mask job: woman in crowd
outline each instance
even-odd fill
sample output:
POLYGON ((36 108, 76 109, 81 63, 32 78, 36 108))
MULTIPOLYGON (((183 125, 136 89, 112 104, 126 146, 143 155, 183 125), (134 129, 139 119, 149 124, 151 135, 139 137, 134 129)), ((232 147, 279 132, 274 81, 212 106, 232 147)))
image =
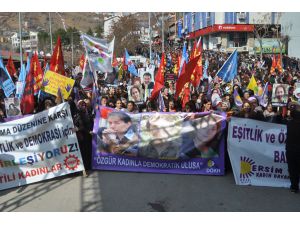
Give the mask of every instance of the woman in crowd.
POLYGON ((212 102, 210 100, 206 99, 204 99, 203 102, 203 106, 201 112, 210 112, 212 109, 212 102))

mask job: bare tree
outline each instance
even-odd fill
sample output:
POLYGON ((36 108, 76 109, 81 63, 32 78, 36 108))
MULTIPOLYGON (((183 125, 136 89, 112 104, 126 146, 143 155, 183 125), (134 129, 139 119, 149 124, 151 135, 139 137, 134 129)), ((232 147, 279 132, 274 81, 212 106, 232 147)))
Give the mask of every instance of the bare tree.
POLYGON ((114 51, 116 54, 116 56, 122 56, 125 48, 131 53, 135 53, 136 49, 136 46, 140 45, 140 40, 139 27, 137 19, 132 15, 127 15, 129 16, 124 16, 119 19, 121 20, 119 20, 112 25, 111 32, 108 36, 108 39, 112 39, 115 35, 115 46, 114 51))
POLYGON ((280 59, 282 63, 282 53, 284 48, 286 48, 287 50, 288 43, 290 40, 289 32, 291 31, 292 27, 293 24, 291 22, 288 24, 283 25, 283 27, 280 23, 280 20, 283 14, 284 13, 277 13, 276 28, 273 29, 273 33, 274 31, 276 35, 275 35, 277 40, 280 52, 280 59))
POLYGON ((263 47, 262 42, 263 44, 263 39, 269 36, 269 24, 265 24, 267 23, 265 22, 270 20, 270 13, 265 13, 263 14, 262 14, 261 18, 256 20, 253 19, 253 24, 255 24, 254 28, 254 32, 253 30, 256 39, 258 40, 260 47, 260 59, 262 62, 263 54, 263 47))

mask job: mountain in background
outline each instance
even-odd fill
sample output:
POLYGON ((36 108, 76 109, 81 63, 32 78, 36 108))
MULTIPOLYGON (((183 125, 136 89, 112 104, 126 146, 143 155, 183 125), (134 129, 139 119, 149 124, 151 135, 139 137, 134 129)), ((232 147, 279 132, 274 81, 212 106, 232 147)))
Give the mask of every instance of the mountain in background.
MULTIPOLYGON (((65 12, 61 13, 51 13, 52 31, 62 28, 75 27, 83 32, 87 32, 90 27, 93 28, 98 25, 103 23, 104 14, 100 13, 79 12, 65 12)), ((26 30, 35 31, 44 31, 49 32, 49 12, 21 12, 22 25, 22 29, 26 30)), ((0 12, 0 34, 11 32, 18 32, 19 26, 19 14, 16 12, 0 12)))

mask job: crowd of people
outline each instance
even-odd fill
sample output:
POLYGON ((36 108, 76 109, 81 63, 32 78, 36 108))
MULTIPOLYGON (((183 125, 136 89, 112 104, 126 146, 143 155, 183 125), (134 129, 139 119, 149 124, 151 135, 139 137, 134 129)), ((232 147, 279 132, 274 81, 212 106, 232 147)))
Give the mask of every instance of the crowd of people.
MULTIPOLYGON (((117 111, 121 111, 129 113, 150 112, 222 112, 227 114, 228 118, 232 116, 255 119, 263 121, 278 123, 285 123, 291 114, 288 106, 290 102, 298 102, 297 85, 300 81, 299 60, 282 55, 283 71, 270 71, 272 64, 272 55, 264 55, 263 60, 256 55, 245 53, 238 53, 238 72, 232 82, 225 83, 216 74, 230 55, 225 52, 203 50, 202 65, 207 64, 206 73, 202 78, 198 87, 184 87, 190 89, 187 97, 184 90, 180 93, 178 98, 175 97, 176 83, 178 73, 175 68, 178 51, 174 52, 169 48, 166 54, 167 61, 164 74, 172 74, 172 79, 165 79, 164 87, 161 91, 162 101, 150 98, 154 85, 154 80, 159 64, 156 59, 156 65, 150 64, 149 60, 145 63, 134 62, 137 70, 141 71, 138 76, 134 76, 125 70, 121 73, 115 69, 111 74, 98 73, 97 86, 97 100, 91 89, 83 89, 80 84, 82 73, 72 74, 72 70, 66 70, 67 76, 74 78, 76 81, 68 101, 70 105, 72 115, 85 166, 88 170, 91 166, 91 150, 93 122, 95 115, 95 102, 98 102, 97 107, 104 106, 113 108, 117 111), (247 89, 252 74, 255 77, 259 91, 263 91, 266 84, 268 92, 264 106, 252 90, 247 89), (237 106, 233 94, 235 89, 241 98, 242 104, 237 106), (272 97, 273 90, 279 102, 287 103, 282 105, 274 105, 275 101, 272 97), (188 98, 187 102, 183 104, 183 98, 188 98)), ((36 102, 34 113, 40 112, 64 101, 61 97, 57 97, 44 93, 35 97, 36 102)), ((6 113, 4 101, 5 96, 3 90, 0 90, 0 121, 5 122, 6 113)), ((14 74, 13 80, 17 82, 18 74, 14 74)), ((136 154, 132 148, 131 153, 136 154)))
MULTIPOLYGON (((224 83, 216 74, 228 57, 226 53, 210 51, 204 51, 203 58, 203 66, 205 64, 205 60, 208 59, 207 77, 201 79, 200 85, 196 88, 191 88, 189 93, 189 99, 186 104, 182 104, 185 93, 181 91, 179 98, 175 98, 176 73, 173 80, 166 81, 161 93, 163 100, 163 109, 157 100, 149 100, 150 94, 148 90, 153 88, 153 83, 154 79, 150 73, 146 73, 141 77, 134 77, 127 73, 114 85, 110 85, 100 78, 98 81, 98 86, 99 94, 102 98, 101 105, 110 107, 131 113, 160 111, 167 112, 195 112, 218 111, 226 112, 228 116, 232 115, 272 122, 282 123, 284 119, 288 116, 287 106, 289 102, 298 101, 297 95, 295 95, 296 86, 300 78, 299 66, 287 56, 283 56, 283 65, 284 71, 281 73, 276 70, 271 75, 270 70, 272 63, 272 55, 265 55, 262 63, 258 56, 240 53, 239 58, 238 73, 235 79, 229 83, 224 83), (253 73, 257 83, 258 89, 262 92, 267 82, 268 94, 266 97, 266 104, 260 105, 259 100, 253 90, 246 89, 253 73), (242 100, 242 106, 236 106, 233 93, 236 89, 242 100), (272 88, 275 92, 275 96, 279 99, 272 99, 272 88), (282 105, 276 104, 276 100, 285 103, 282 105)), ((165 73, 174 74, 174 63, 168 62, 166 68, 165 73)), ((148 65, 144 65, 146 70, 148 65)), ((137 68, 142 67, 138 64, 137 68)))

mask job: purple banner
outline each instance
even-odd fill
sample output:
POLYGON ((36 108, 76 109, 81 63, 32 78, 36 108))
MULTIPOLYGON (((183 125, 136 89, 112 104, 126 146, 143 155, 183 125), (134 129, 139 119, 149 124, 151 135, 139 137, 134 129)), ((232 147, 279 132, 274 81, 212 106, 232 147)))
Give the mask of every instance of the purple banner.
POLYGON ((225 118, 217 114, 197 113, 152 113, 128 114, 105 107, 101 107, 97 113, 94 125, 93 154, 92 165, 93 169, 141 172, 188 174, 224 175, 224 129, 226 125, 225 118))

